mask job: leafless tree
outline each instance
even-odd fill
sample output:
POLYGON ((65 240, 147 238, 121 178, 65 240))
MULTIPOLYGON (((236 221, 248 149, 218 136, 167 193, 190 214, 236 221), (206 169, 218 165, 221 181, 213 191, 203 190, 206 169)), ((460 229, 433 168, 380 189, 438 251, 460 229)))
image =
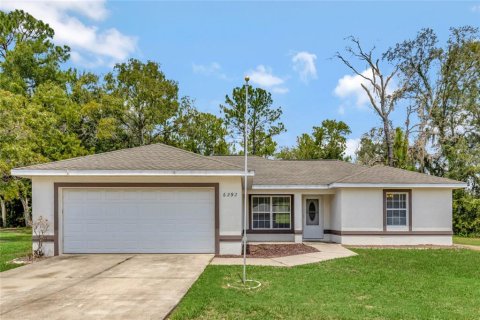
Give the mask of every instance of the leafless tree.
POLYGON ((45 239, 45 235, 49 228, 49 223, 48 219, 43 218, 43 216, 40 216, 33 224, 32 228, 35 236, 37 240, 37 245, 35 249, 33 251, 33 256, 34 258, 38 258, 44 256, 44 254, 43 243, 45 239))
POLYGON ((387 162, 389 166, 394 166, 393 139, 390 116, 397 103, 404 95, 408 88, 405 86, 398 88, 393 88, 392 81, 399 70, 398 67, 393 67, 393 71, 386 74, 380 66, 382 59, 373 57, 374 48, 368 51, 363 50, 359 40, 353 37, 348 38, 352 45, 346 47, 346 52, 354 58, 366 63, 368 69, 364 71, 357 69, 350 60, 338 51, 335 56, 339 59, 351 70, 365 81, 361 86, 368 96, 371 106, 381 119, 386 149, 387 162))

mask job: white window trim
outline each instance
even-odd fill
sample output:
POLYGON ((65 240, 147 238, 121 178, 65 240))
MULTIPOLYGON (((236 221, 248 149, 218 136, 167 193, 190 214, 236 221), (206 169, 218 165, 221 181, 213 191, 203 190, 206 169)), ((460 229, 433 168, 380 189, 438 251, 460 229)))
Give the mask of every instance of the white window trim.
POLYGON ((409 201, 410 201, 409 197, 409 193, 404 191, 397 191, 399 192, 393 191, 388 191, 387 194, 402 194, 406 195, 406 206, 405 210, 406 218, 406 224, 404 225, 388 225, 388 211, 391 210, 397 210, 401 208, 394 208, 388 209, 387 204, 386 202, 385 205, 387 223, 386 226, 388 231, 401 231, 408 230, 409 228, 409 201))
MULTIPOLYGON (((251 230, 284 230, 282 231, 288 230, 292 230, 292 196, 290 195, 283 195, 280 194, 276 195, 252 195, 250 206, 251 214, 251 230), (273 198, 275 198, 276 197, 288 197, 289 199, 290 210, 289 215, 290 220, 289 223, 290 227, 286 228, 274 228, 273 225, 273 198), (253 220, 254 213, 253 208, 253 199, 255 198, 269 198, 270 200, 270 208, 269 212, 270 218, 270 228, 255 228, 253 225, 254 218, 253 220)), ((285 212, 275 212, 278 213, 287 213, 285 212)))

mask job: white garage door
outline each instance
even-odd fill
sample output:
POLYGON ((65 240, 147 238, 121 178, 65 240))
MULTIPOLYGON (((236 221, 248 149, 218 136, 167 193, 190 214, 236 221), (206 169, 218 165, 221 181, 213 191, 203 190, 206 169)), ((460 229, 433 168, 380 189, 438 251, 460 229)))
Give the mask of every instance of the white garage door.
POLYGON ((63 189, 63 253, 211 253, 215 252, 214 211, 214 191, 210 189, 174 189, 170 188, 158 189, 90 189, 63 189))

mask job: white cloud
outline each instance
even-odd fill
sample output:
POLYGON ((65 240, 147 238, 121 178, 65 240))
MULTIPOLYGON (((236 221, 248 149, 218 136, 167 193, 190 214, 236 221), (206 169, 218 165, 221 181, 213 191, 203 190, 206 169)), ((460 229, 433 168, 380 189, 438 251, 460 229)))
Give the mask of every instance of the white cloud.
MULTIPOLYGON (((361 83, 368 87, 370 85, 367 80, 366 80, 359 75, 346 75, 339 79, 337 85, 334 90, 334 94, 338 97, 345 99, 353 99, 357 107, 361 107, 368 103, 369 99, 365 91, 361 86, 361 83)), ((366 76, 371 76, 371 69, 367 69, 361 73, 366 76)))
POLYGON ((346 156, 349 156, 353 158, 351 159, 355 159, 355 153, 358 149, 360 144, 361 139, 359 138, 355 138, 353 139, 347 139, 346 144, 346 148, 345 152, 346 156))
POLYGON ((315 63, 317 57, 315 54, 304 51, 295 54, 292 59, 293 66, 293 70, 299 74, 300 78, 303 82, 307 83, 311 80, 317 78, 317 71, 315 63))
POLYGON ((285 79, 275 76, 272 72, 271 68, 267 67, 263 65, 259 65, 255 70, 250 70, 247 74, 251 81, 253 83, 270 90, 275 93, 283 94, 289 92, 288 88, 284 85, 285 83, 285 79))
POLYGON ((192 71, 196 74, 201 74, 207 76, 216 76, 221 79, 225 80, 229 79, 228 78, 225 73, 222 72, 222 68, 220 64, 216 62, 212 62, 212 63, 205 65, 197 64, 193 63, 192 66, 192 71))
POLYGON ((81 21, 77 16, 84 16, 87 20, 100 21, 106 19, 108 15, 105 0, 77 1, 72 0, 54 1, 18 1, 4 0, 0 2, 0 9, 5 10, 11 10, 20 9, 49 24, 55 31, 54 41, 60 45, 68 45, 72 50, 72 58, 78 62, 87 65, 110 64, 127 59, 130 55, 136 51, 136 46, 137 38, 123 34, 115 28, 111 28, 103 30, 97 26, 92 24, 87 24, 81 21))
MULTIPOLYGON (((339 79, 333 93, 342 100, 342 104, 339 110, 339 114, 344 114, 346 109, 349 105, 353 105, 358 108, 365 108, 370 105, 370 100, 367 94, 361 85, 363 84, 372 92, 373 87, 370 82, 359 75, 353 74, 355 75, 346 75, 339 79)), ((392 79, 387 87, 387 94, 392 94, 395 89, 396 91, 396 84, 395 79, 392 79)), ((371 78, 372 76, 372 72, 370 68, 363 71, 361 74, 366 77, 371 78)))
POLYGON ((479 12, 480 14, 480 5, 475 5, 471 7, 471 11, 474 12, 479 12))
POLYGON ((286 87, 273 87, 271 90, 273 93, 284 94, 289 92, 289 89, 286 87))

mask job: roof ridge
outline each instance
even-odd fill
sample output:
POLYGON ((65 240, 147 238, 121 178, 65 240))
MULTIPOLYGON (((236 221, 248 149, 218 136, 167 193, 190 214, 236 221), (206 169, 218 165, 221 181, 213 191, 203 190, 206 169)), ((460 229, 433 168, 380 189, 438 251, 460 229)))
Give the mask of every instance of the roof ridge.
POLYGON ((192 151, 185 150, 177 147, 172 146, 162 143, 156 143, 151 145, 159 144, 169 148, 172 149, 178 150, 183 152, 194 156, 199 157, 220 163, 232 166, 237 168, 244 169, 243 167, 239 166, 217 159, 211 158, 210 156, 206 156, 192 152, 192 151))

